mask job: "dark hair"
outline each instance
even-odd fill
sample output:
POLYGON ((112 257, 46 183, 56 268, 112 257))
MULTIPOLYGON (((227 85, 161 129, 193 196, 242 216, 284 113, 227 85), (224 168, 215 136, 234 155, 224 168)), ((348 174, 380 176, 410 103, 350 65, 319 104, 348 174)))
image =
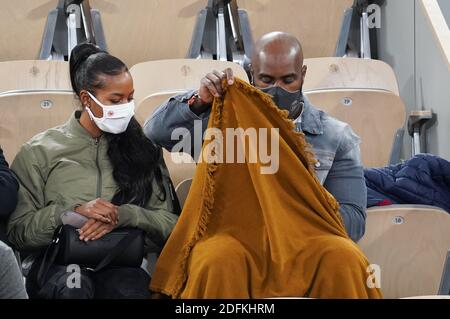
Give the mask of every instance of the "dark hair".
MULTIPOLYGON (((163 201, 167 197, 163 186, 162 173, 159 165, 162 155, 161 150, 145 137, 142 128, 133 116, 125 133, 117 134, 104 133, 108 143, 108 156, 113 166, 113 177, 118 185, 118 189, 111 202, 116 205, 132 204, 144 207, 152 195, 153 190, 152 183, 155 178, 159 189, 159 199, 163 201)), ((102 75, 115 76, 129 71, 127 66, 119 59, 101 50, 93 44, 84 43, 76 46, 71 53, 70 62, 70 76, 73 89, 78 96, 83 89, 95 94, 96 90, 106 87, 102 75)))

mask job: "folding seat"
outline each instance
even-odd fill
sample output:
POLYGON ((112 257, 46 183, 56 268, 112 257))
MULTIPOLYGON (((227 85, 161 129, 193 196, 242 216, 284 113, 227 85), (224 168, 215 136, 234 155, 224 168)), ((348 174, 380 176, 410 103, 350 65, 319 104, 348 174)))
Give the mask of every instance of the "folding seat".
POLYGON ((387 91, 399 96, 399 90, 397 80, 393 69, 385 62, 378 60, 352 58, 326 57, 324 58, 315 58, 305 59, 304 63, 308 68, 307 74, 303 88, 305 92, 311 91, 333 89, 342 89, 353 90, 358 89, 387 91))
POLYGON ((439 208, 429 206, 409 205, 395 205, 383 207, 371 208, 367 210, 367 222, 365 235, 358 243, 372 264, 377 265, 374 269, 380 270, 378 280, 385 298, 399 298, 421 296, 437 295, 441 284, 441 279, 447 254, 450 248, 450 215, 445 211, 439 208))
POLYGON ((30 92, 72 92, 69 71, 69 63, 64 61, 25 60, 20 61, 12 61, 0 62, 0 74, 2 75, 0 79, 0 94, 6 94, 30 92))
POLYGON ((31 137, 48 129, 65 123, 76 109, 78 104, 72 92, 28 92, 24 93, 15 93, 4 95, 0 95, 0 144, 4 150, 6 159, 11 163, 22 144, 28 141, 31 137))
POLYGON ((281 0, 276 1, 270 0, 238 0, 239 7, 247 12, 252 34, 255 40, 264 34, 275 30, 288 32, 294 35, 302 42, 305 58, 334 56, 336 45, 338 41, 339 35, 344 13, 344 10, 352 6, 354 2, 353 0, 342 0, 338 1, 332 0, 281 0))
POLYGON ((168 90, 170 91, 155 93, 150 95, 145 98, 136 106, 135 117, 141 125, 144 125, 146 120, 155 112, 158 107, 167 101, 174 96, 180 94, 187 92, 186 90, 172 90, 174 91, 168 90))
POLYGON ((167 92, 181 92, 193 89, 198 89, 201 79, 208 73, 214 70, 222 71, 227 68, 232 68, 235 76, 248 82, 248 77, 244 69, 235 63, 225 61, 194 59, 173 59, 171 60, 166 60, 150 61, 134 65, 130 70, 134 80, 134 86, 136 91, 134 96, 137 104, 140 105, 145 98, 154 94, 159 94, 167 92))
POLYGON ((5 75, 0 78, 0 144, 4 149, 6 158, 11 162, 23 143, 35 135, 52 127, 65 123, 72 112, 76 109, 78 105, 71 87, 68 62, 60 61, 28 60, 24 61, 14 61, 0 62, 0 74, 5 75))
POLYGON ((192 183, 192 178, 188 178, 190 179, 186 179, 179 183, 175 190, 178 198, 179 199, 180 207, 183 207, 189 193, 189 190, 192 183))
POLYGON ((176 0, 155 1, 141 0, 126 1, 102 0, 90 0, 91 7, 100 11, 107 44, 110 53, 121 58, 129 66, 146 61, 155 60, 185 58, 188 51, 196 21, 197 14, 205 5, 207 1, 189 0, 180 1, 176 0))
POLYGON ((306 94, 312 104, 334 117, 349 124, 357 135, 361 137, 361 149, 362 161, 365 167, 381 167, 389 164, 392 149, 397 131, 404 126, 406 117, 405 112, 405 105, 399 96, 387 91, 356 89, 358 90, 339 89, 333 90, 311 91, 306 94))
POLYGON ((195 172, 196 166, 196 162, 192 158, 190 154, 184 153, 178 153, 174 152, 172 153, 164 149, 163 154, 165 162, 170 174, 171 179, 174 185, 176 191, 178 186, 187 179, 192 178, 195 172))
POLYGON ((49 11, 55 7, 57 1, 20 0, 22 1, 1 1, 0 20, 0 44, 0 61, 21 60, 29 60, 38 58, 42 37, 46 22, 46 18, 49 11))

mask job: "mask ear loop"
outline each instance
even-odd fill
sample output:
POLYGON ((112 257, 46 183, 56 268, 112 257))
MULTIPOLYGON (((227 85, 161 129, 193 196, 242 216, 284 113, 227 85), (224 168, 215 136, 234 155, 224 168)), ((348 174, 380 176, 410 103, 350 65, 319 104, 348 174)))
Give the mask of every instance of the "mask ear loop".
MULTIPOLYGON (((89 116, 89 120, 90 118, 91 122, 94 122, 94 120, 91 115, 92 110, 91 109, 91 105, 89 102, 85 104, 83 104, 83 106, 88 114, 89 116)), ((88 91, 88 95, 90 99, 92 99, 89 93, 88 91)))
MULTIPOLYGON (((91 122, 95 122, 94 117, 94 115, 91 108, 91 103, 89 103, 84 106, 87 110, 87 112, 91 121, 91 122)), ((96 103, 103 108, 102 104, 88 91, 87 92, 88 94, 90 99, 94 101, 96 103)))
POLYGON ((88 91, 87 92, 88 94, 93 101, 99 106, 103 108, 107 107, 107 106, 103 104, 92 94, 88 91))

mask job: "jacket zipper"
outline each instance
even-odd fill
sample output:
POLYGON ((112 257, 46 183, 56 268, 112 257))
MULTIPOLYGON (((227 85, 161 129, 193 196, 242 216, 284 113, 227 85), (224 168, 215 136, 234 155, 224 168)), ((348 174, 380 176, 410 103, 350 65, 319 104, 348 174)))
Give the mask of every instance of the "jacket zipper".
POLYGON ((99 150, 100 146, 99 141, 100 143, 100 138, 96 138, 95 140, 96 152, 96 157, 97 175, 97 190, 96 194, 97 194, 96 198, 101 198, 102 182, 102 174, 99 163, 99 150))

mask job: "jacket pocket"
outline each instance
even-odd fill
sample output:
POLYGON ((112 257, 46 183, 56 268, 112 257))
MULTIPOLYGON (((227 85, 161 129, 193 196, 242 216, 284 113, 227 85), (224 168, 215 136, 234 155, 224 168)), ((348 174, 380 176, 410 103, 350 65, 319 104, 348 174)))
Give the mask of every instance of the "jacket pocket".
POLYGON ((314 168, 315 168, 316 175, 322 185, 323 185, 333 164, 335 155, 335 153, 330 151, 318 150, 314 149, 313 151, 316 157, 317 163, 316 163, 314 168))

